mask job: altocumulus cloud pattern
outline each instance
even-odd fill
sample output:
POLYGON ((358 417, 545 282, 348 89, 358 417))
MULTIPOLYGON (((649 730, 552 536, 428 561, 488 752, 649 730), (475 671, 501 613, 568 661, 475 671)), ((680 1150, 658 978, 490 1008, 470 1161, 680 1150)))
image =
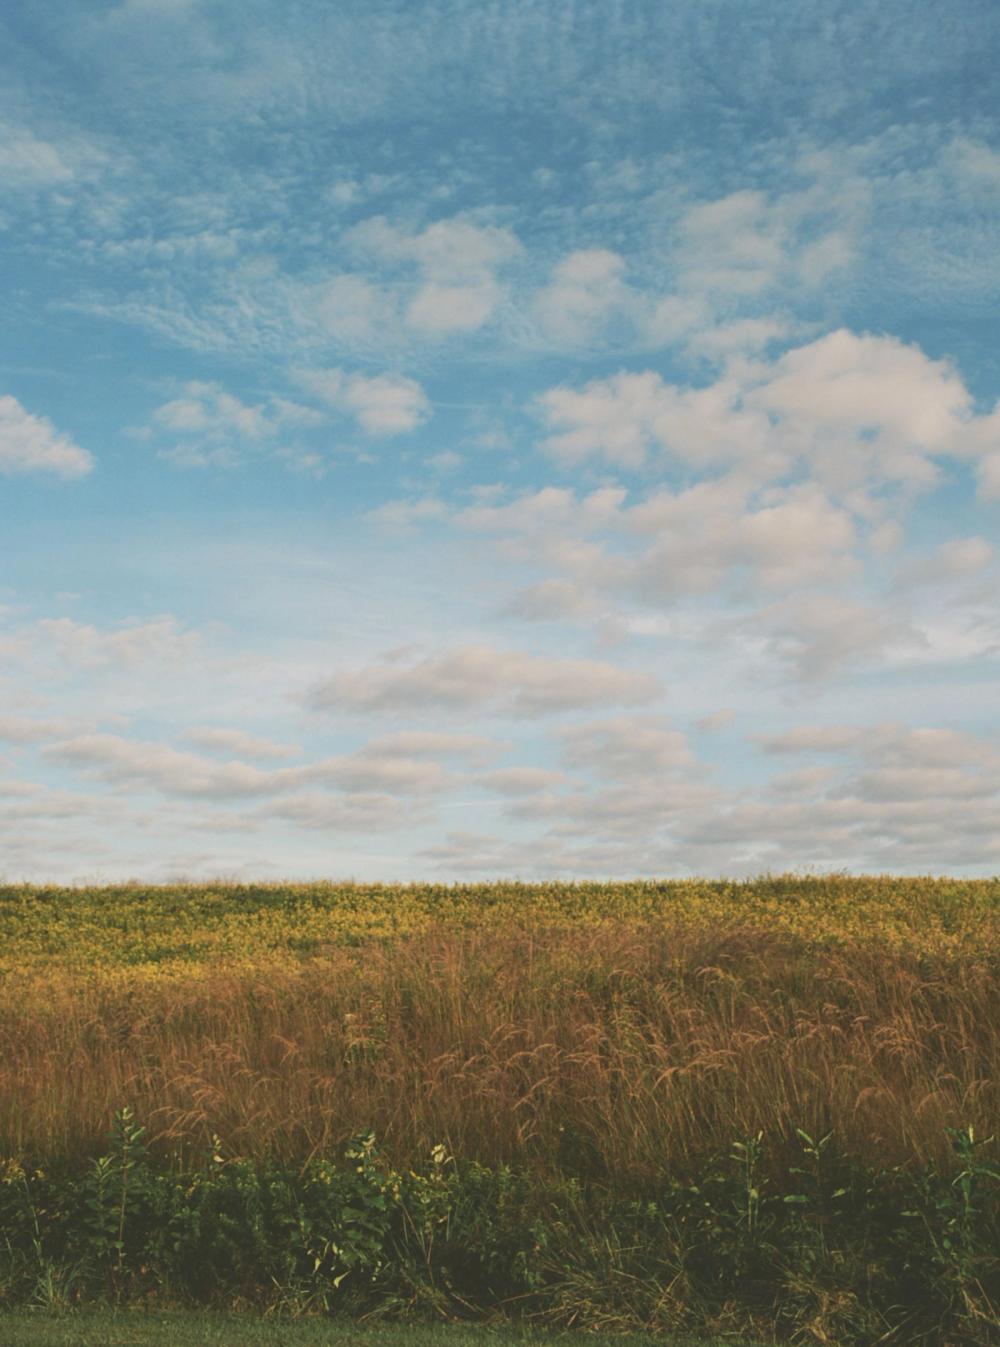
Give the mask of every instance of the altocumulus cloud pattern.
POLYGON ((591 0, 306 0, 278 7, 259 0, 10 0, 0 19, 0 259, 6 300, 0 330, 0 831, 7 879, 233 876, 425 879, 739 875, 800 867, 994 874, 1000 869, 998 737, 1000 382, 996 364, 1000 148, 993 75, 1000 52, 1000 10, 989 0, 864 0, 787 9, 763 0, 612 4, 591 0))

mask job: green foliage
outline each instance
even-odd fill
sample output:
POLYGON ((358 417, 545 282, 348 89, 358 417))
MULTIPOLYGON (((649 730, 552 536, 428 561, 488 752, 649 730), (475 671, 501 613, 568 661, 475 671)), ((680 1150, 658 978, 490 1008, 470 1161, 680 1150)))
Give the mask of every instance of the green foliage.
POLYGON ((640 1197, 572 1178, 542 1184, 524 1173, 459 1161, 436 1145, 420 1171, 398 1171, 386 1162, 371 1132, 354 1137, 337 1163, 318 1157, 293 1170, 226 1155, 217 1137, 194 1171, 170 1170, 150 1157, 130 1110, 115 1115, 107 1152, 79 1173, 58 1175, 9 1163, 0 1173, 0 1305, 179 1304, 428 1320, 517 1314, 566 1329, 743 1334, 868 1347, 880 1342, 983 1346, 1000 1343, 1000 1172, 980 1159, 984 1145, 969 1128, 951 1130, 956 1172, 863 1170, 837 1153, 831 1133, 817 1139, 796 1128, 801 1159, 775 1178, 763 1132, 741 1138, 689 1176, 658 1182, 640 1197))

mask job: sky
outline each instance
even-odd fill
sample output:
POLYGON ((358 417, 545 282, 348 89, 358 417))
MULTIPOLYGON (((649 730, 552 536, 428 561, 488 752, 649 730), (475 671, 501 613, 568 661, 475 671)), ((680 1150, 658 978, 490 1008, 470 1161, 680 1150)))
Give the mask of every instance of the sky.
POLYGON ((0 880, 72 883, 195 879, 528 880, 862 872, 991 876, 1000 873, 1000 329, 1000 129, 996 94, 1000 9, 993 0, 827 0, 787 7, 765 0, 202 0, 6 0, 0 27, 0 880))

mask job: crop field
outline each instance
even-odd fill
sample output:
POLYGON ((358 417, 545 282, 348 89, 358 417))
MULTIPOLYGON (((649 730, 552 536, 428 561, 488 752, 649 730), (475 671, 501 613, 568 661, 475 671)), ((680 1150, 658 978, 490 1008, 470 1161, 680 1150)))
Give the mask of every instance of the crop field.
MULTIPOLYGON (((779 876, 749 882, 446 886, 313 885, 0 889, 0 1151, 9 1222, 35 1261, 5 1275, 9 1303, 36 1295, 46 1266, 50 1301, 100 1294, 203 1296, 193 1272, 150 1279, 153 1255, 129 1244, 145 1218, 132 1212, 142 1170, 164 1211, 213 1179, 244 1195, 251 1178, 267 1241, 303 1222, 316 1184, 370 1183, 344 1200, 357 1217, 371 1195, 402 1204, 426 1265, 423 1287, 392 1303, 481 1310, 504 1300, 504 1287, 550 1322, 597 1328, 811 1333, 813 1341, 945 1341, 959 1323, 967 1341, 998 1341, 1000 1148, 1000 881, 779 876), (102 1273, 70 1275, 74 1201, 104 1204, 102 1273), (521 1235, 499 1234, 473 1272, 434 1262, 505 1210, 521 1235), (724 1269, 742 1269, 745 1299, 718 1280, 724 1269), (276 1217, 280 1185, 299 1216, 276 1217)), ((312 1308, 336 1308, 338 1292, 360 1294, 362 1253, 330 1240, 286 1277, 239 1264, 226 1304, 273 1302, 278 1289, 312 1308)))

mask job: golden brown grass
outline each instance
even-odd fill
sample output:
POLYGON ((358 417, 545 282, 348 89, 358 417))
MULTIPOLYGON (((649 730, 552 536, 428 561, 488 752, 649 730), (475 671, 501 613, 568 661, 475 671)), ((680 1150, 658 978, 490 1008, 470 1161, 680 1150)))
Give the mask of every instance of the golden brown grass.
MULTIPOLYGON (((710 913, 669 908, 582 921, 506 919, 464 923, 436 912, 396 937, 350 945, 314 943, 303 953, 214 965, 209 961, 98 976, 54 955, 0 989, 0 1154, 72 1161, 101 1149, 113 1111, 130 1103, 156 1149, 189 1159, 218 1133, 236 1153, 292 1161, 338 1152, 349 1135, 372 1128, 396 1164, 416 1164, 439 1141, 464 1158, 525 1164, 543 1176, 576 1171, 628 1185, 695 1166, 699 1157, 760 1129, 792 1146, 793 1126, 817 1137, 833 1129, 840 1148, 878 1166, 949 1158, 944 1127, 970 1124, 987 1136, 1000 1112, 1000 952, 992 894, 971 941, 903 939, 876 924, 820 939, 786 918, 790 902, 710 913)), ((960 907, 944 932, 969 929, 960 907)))

